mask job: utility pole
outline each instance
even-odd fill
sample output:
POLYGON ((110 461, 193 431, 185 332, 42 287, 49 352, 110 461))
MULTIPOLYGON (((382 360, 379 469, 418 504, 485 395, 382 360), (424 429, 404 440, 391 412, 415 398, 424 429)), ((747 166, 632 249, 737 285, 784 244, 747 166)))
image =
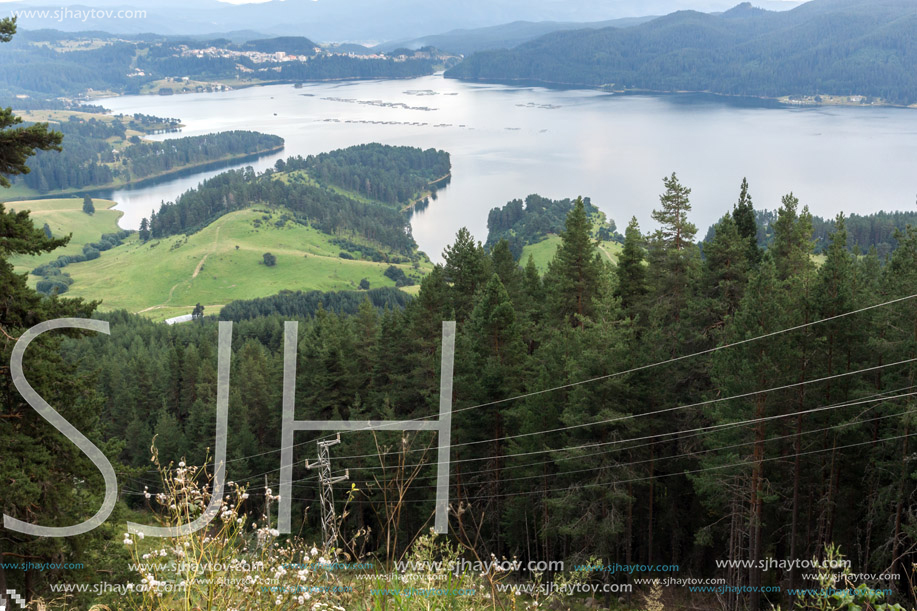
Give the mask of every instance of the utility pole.
POLYGON ((325 551, 331 551, 335 549, 338 535, 333 496, 333 485, 342 481, 349 479, 349 470, 345 470, 345 475, 332 478, 329 452, 329 448, 341 442, 339 432, 334 440, 318 441, 318 462, 311 464, 306 460, 306 468, 310 470, 318 468, 321 492, 322 526, 324 540, 323 545, 325 551))

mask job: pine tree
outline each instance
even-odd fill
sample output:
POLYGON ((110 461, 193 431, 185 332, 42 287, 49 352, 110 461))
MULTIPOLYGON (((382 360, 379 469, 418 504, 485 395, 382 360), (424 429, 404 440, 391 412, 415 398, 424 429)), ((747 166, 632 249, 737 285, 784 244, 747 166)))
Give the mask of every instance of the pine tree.
POLYGON ((669 248, 679 252, 692 243, 697 230, 696 226, 688 221, 687 216, 691 209, 690 199, 691 189, 684 186, 678 181, 677 175, 673 173, 670 177, 662 179, 666 190, 660 197, 660 208, 652 210, 652 218, 662 226, 656 233, 657 240, 669 248))
POLYGON ((646 279, 644 242, 636 217, 632 217, 625 231, 625 239, 622 250, 617 261, 617 284, 615 290, 615 296, 620 298, 622 308, 633 319, 647 292, 646 279))
MULTIPOLYGON (((505 399, 521 391, 526 350, 519 330, 515 308, 499 276, 494 273, 479 295, 467 324, 456 345, 456 352, 465 356, 460 362, 457 372, 456 394, 466 400, 481 403, 505 399)), ((502 484, 506 447, 502 437, 507 434, 505 412, 509 406, 505 404, 496 404, 482 414, 457 417, 455 434, 469 440, 496 439, 483 446, 491 458, 487 467, 489 472, 482 485, 483 494, 502 494, 506 492, 502 484)), ((493 502, 492 509, 484 512, 489 518, 489 528, 496 552, 502 555, 503 547, 500 531, 503 509, 502 499, 498 496, 493 502)))
POLYGON ((738 202, 733 206, 732 218, 737 228, 739 235, 747 241, 748 245, 748 260, 753 266, 760 261, 761 253, 757 240, 757 222, 747 179, 743 178, 738 202))
MULTIPOLYGON (((9 176, 27 174, 30 170, 25 161, 38 150, 61 150, 62 135, 60 132, 48 131, 48 123, 36 123, 28 127, 16 127, 24 121, 14 114, 11 108, 0 109, 0 187, 7 188, 11 186, 9 176)), ((0 43, 8 42, 16 32, 15 19, 0 19, 0 43)))
POLYGON ((491 266, 493 272, 497 274, 510 297, 514 303, 518 301, 522 287, 522 271, 519 267, 510 249, 509 241, 501 239, 493 248, 490 254, 492 263, 491 266))
POLYGON ((91 197, 87 195, 83 198, 82 211, 88 215, 92 216, 95 212, 95 208, 91 197))
POLYGON ((560 235, 562 241, 549 265, 545 278, 545 285, 549 293, 548 300, 551 311, 556 320, 563 320, 575 327, 584 324, 585 319, 593 315, 596 300, 607 287, 606 268, 597 247, 598 243, 592 236, 592 224, 587 215, 582 198, 578 198, 567 217, 564 231, 560 235))
MULTIPOLYGON (((74 445, 62 442, 61 438, 15 390, 6 365, 0 368, 0 424, 0 467, 6 482, 17 482, 16 486, 5 486, 0 499, 0 511, 26 522, 48 526, 62 526, 80 523, 97 511, 104 487, 100 473, 74 445)), ((28 329, 45 320, 68 317, 89 318, 98 303, 72 299, 45 298, 27 286, 25 275, 16 274, 8 259, 18 255, 37 255, 65 245, 69 239, 50 239, 44 231, 35 227, 27 212, 8 212, 0 205, 0 363, 8 363, 16 339, 28 329)), ((47 335, 30 346, 25 362, 26 374, 37 393, 53 406, 66 406, 66 419, 111 457, 120 450, 115 443, 101 444, 98 415, 103 409, 103 401, 94 393, 91 376, 76 376, 75 367, 62 359, 60 347, 62 335, 84 335, 68 332, 47 335)), ((10 128, 22 122, 9 108, 0 111, 0 186, 9 187, 8 176, 27 173, 26 160, 37 150, 59 149, 61 135, 47 131, 47 124, 37 124, 27 128, 10 128)), ((78 546, 95 547, 103 533, 101 528, 74 541, 70 538, 38 539, 7 532, 0 539, 0 557, 21 556, 35 562, 50 561, 73 553, 78 546)), ((31 598, 34 585, 34 572, 27 572, 25 583, 9 584, 4 568, 0 566, 0 593, 14 585, 31 598)), ((13 20, 1 20, 0 41, 7 41, 16 30, 13 20)), ((65 572, 59 577, 66 579, 74 574, 65 572)))
POLYGON ((806 206, 800 213, 798 210, 799 200, 791 193, 782 198, 782 204, 778 211, 778 216, 774 226, 774 241, 771 248, 777 268, 778 277, 783 280, 793 277, 809 274, 814 267, 811 257, 813 248, 812 233, 812 217, 806 206))
MULTIPOLYGON (((742 503, 731 510, 742 512, 734 526, 741 541, 747 539, 748 543, 737 547, 746 549, 752 566, 748 573, 748 586, 761 587, 761 571, 757 563, 764 550, 766 488, 769 481, 765 468, 773 463, 766 463, 766 441, 771 434, 767 421, 762 419, 774 415, 784 402, 772 393, 759 393, 751 396, 720 403, 711 410, 715 423, 722 423, 758 419, 754 427, 727 430, 710 437, 708 442, 712 448, 732 446, 738 441, 751 446, 752 457, 747 468, 716 472, 696 478, 696 482, 707 481, 707 485, 726 482, 731 490, 742 491, 742 503)), ((721 396, 740 395, 769 388, 785 381, 785 369, 789 362, 790 344, 785 336, 776 336, 770 339, 742 345, 716 353, 713 358, 713 377, 715 393, 721 396)), ((787 317, 792 314, 787 306, 786 292, 781 289, 774 265, 766 258, 751 276, 739 308, 726 329, 725 340, 731 342, 766 334, 787 327, 787 317)), ((714 453, 703 461, 709 467, 725 464, 736 464, 735 452, 714 453)), ((749 595, 750 609, 759 608, 760 595, 754 591, 749 595)), ((731 549, 730 556, 739 559, 737 550, 731 549)))
POLYGON ((443 256, 445 263, 443 270, 446 280, 451 284, 455 309, 456 322, 461 323, 470 315, 476 293, 486 282, 489 277, 488 259, 480 243, 476 243, 467 228, 462 227, 457 233, 454 243, 444 249, 443 256))
POLYGON ((726 318, 735 312, 742 298, 747 281, 750 264, 746 239, 742 236, 736 223, 731 216, 726 215, 714 226, 714 238, 706 243, 704 249, 704 272, 707 295, 711 302, 709 312, 712 317, 709 324, 721 328, 726 318))

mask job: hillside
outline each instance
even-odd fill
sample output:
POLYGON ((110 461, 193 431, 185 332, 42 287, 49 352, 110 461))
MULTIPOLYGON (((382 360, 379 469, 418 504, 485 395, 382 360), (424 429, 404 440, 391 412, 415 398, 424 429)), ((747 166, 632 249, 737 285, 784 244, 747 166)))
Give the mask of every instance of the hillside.
POLYGON ((102 309, 126 309, 160 319, 186 314, 199 302, 210 312, 234 300, 262 298, 286 291, 332 291, 395 287, 410 291, 433 266, 411 237, 408 219, 412 206, 435 192, 450 177, 450 156, 442 151, 368 144, 277 162, 275 168, 257 175, 250 169, 222 173, 166 204, 133 234, 118 230, 112 201, 93 216, 82 213, 80 199, 28 202, 38 221, 47 216, 52 234, 75 233, 68 247, 39 257, 21 257, 15 261, 20 272, 30 271, 30 283, 43 292, 103 299, 102 309))
POLYGON ((418 259, 416 265, 403 258, 398 263, 363 260, 355 246, 366 243, 357 239, 350 250, 335 242, 335 238, 314 228, 297 223, 288 209, 257 206, 228 213, 191 236, 178 235, 142 242, 136 236, 95 260, 67 266, 66 271, 74 280, 67 296, 101 298, 103 310, 123 309, 144 314, 158 320, 190 313, 197 302, 203 304, 208 314, 216 314, 220 307, 235 299, 250 299, 272 295, 284 290, 356 290, 365 278, 371 288, 394 287, 396 282, 384 274, 392 264, 415 282, 433 266, 425 259, 418 259), (276 265, 269 267, 264 264, 264 252, 276 256, 276 265), (352 259, 341 258, 342 251, 352 259))
POLYGON ((174 203, 165 203, 149 220, 150 235, 155 238, 193 231, 229 212, 249 206, 254 201, 290 208, 300 219, 327 233, 356 235, 410 257, 417 247, 411 235, 407 215, 414 204, 432 194, 449 179, 451 168, 450 155, 443 151, 372 143, 305 157, 298 156, 276 162, 275 168, 256 175, 251 169, 228 171, 208 180, 177 198, 174 203))
POLYGON ((0 47, 0 99, 8 105, 18 104, 19 100, 60 104, 59 98, 97 97, 101 95, 153 93, 168 94, 191 87, 193 91, 209 91, 267 82, 393 78, 407 78, 433 74, 448 58, 439 57, 411 58, 404 61, 388 57, 356 58, 328 48, 316 54, 316 44, 309 39, 297 36, 255 40, 238 45, 228 40, 199 40, 148 35, 124 38, 104 32, 63 33, 53 30, 38 30, 25 33, 0 47))
POLYGON ((62 198, 8 202, 3 205, 8 209, 17 211, 29 210, 34 224, 40 228, 46 223, 54 237, 61 237, 71 234, 71 240, 67 245, 52 252, 34 256, 18 256, 10 259, 17 273, 25 273, 31 271, 36 266, 50 262, 62 255, 75 255, 81 252, 84 245, 96 242, 105 234, 119 232, 118 222, 123 213, 113 209, 117 202, 101 199, 92 199, 96 212, 91 216, 82 212, 82 199, 74 198, 62 198))
POLYGON ((479 52, 445 73, 447 77, 469 80, 523 81, 625 90, 673 91, 706 91, 723 94, 772 97, 829 95, 870 97, 896 104, 917 103, 917 48, 911 42, 917 32, 917 14, 910 0, 814 0, 787 12, 773 12, 757 9, 746 3, 718 15, 683 10, 631 28, 609 28, 551 33, 511 50, 479 52))

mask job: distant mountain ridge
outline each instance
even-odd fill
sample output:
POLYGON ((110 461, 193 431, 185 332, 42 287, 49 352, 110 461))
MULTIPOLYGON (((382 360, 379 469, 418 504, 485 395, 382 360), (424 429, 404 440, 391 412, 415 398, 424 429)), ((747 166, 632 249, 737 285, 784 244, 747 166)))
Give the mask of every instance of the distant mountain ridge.
MULTIPOLYGON (((255 29, 269 36, 284 35, 305 35, 319 42, 357 42, 363 44, 375 44, 385 41, 407 41, 434 33, 460 29, 474 29, 520 21, 539 22, 592 22, 629 17, 666 14, 679 9, 688 8, 705 11, 723 11, 731 6, 730 0, 566 0, 466 0, 460 2, 430 2, 426 0, 287 0, 270 0, 266 2, 233 5, 215 0, 197 0, 193 2, 170 0, 131 6, 124 0, 61 0, 52 3, 48 0, 22 0, 0 3, 3 13, 25 9, 54 11, 63 7, 104 10, 144 10, 143 18, 111 18, 95 15, 88 18, 20 17, 20 27, 24 29, 56 28, 69 31, 100 30, 121 34, 152 32, 169 35, 199 35, 208 33, 255 29)), ((799 0, 759 0, 766 8, 783 9, 799 4, 799 0)))
POLYGON ((668 91, 707 91, 724 94, 773 97, 817 94, 874 96, 899 104, 917 103, 917 47, 911 43, 917 36, 917 5, 911 0, 815 0, 786 12, 764 11, 746 2, 718 15, 682 10, 634 27, 553 32, 511 50, 476 53, 446 73, 447 77, 469 80, 524 81, 619 89, 668 91))
POLYGON ((378 45, 374 48, 383 51, 388 51, 400 47, 414 49, 426 46, 431 46, 446 51, 465 55, 476 52, 497 49, 509 49, 552 32, 581 29, 597 29, 607 27, 628 27, 652 20, 655 16, 624 18, 594 22, 517 21, 499 25, 473 29, 457 29, 441 34, 431 35, 405 41, 395 41, 378 45))

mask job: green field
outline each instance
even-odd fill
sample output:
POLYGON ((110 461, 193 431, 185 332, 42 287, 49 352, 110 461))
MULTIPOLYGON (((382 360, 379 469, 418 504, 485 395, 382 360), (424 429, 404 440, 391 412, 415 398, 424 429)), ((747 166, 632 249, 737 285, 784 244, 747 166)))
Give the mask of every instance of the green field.
MULTIPOLYGON (((384 273, 390 264, 359 260, 345 260, 338 256, 342 249, 330 242, 332 237, 317 230, 291 221, 280 223, 285 211, 250 208, 225 215, 198 233, 150 241, 144 244, 134 235, 123 245, 103 253, 99 259, 69 265, 64 269, 75 281, 66 296, 103 299, 101 310, 123 309, 142 313, 158 320, 189 313, 196 303, 202 303, 210 314, 233 300, 269 296, 284 290, 356 290, 361 279, 366 278, 372 288, 395 285, 384 273), (276 256, 277 264, 269 268, 263 264, 263 255, 267 251, 276 256)), ((411 263, 398 264, 417 283, 433 266, 425 260, 415 269, 411 263)))
MULTIPOLYGON (((541 274, 546 271, 549 263, 553 258, 556 251, 561 242, 561 237, 555 234, 551 234, 542 241, 524 247, 520 263, 524 266, 527 262, 529 255, 532 255, 536 266, 541 274)), ((615 263, 622 248, 621 245, 615 242, 600 242, 599 249, 607 261, 615 263)))
MULTIPOLYGON (((61 255, 72 255, 81 253, 83 244, 97 242, 105 234, 120 231, 117 222, 123 213, 112 209, 117 203, 111 200, 93 199, 95 213, 91 216, 82 212, 82 198, 62 198, 54 199, 6 202, 4 205, 9 209, 18 211, 27 210, 31 211, 31 217, 36 227, 40 228, 47 222, 55 238, 73 234, 69 244, 52 252, 36 256, 17 256, 10 259, 19 274, 27 272, 41 264, 55 260, 61 255)), ((31 277, 32 284, 38 279, 31 277)))

